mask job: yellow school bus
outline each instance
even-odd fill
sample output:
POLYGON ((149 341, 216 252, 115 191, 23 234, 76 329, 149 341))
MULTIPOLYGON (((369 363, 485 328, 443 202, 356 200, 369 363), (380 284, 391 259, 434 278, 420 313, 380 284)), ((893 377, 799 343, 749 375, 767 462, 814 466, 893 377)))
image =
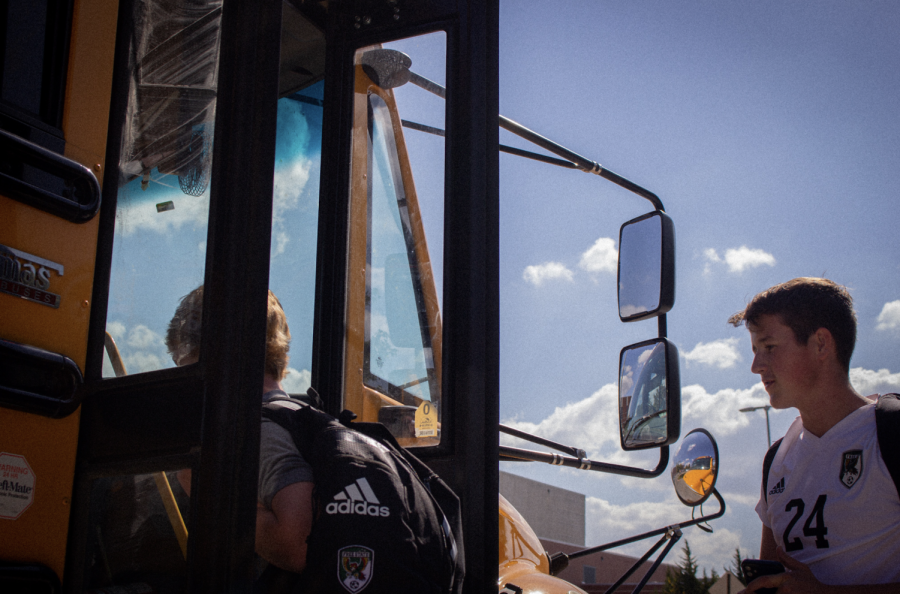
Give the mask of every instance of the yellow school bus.
POLYGON ((576 447, 554 454, 498 445, 499 389, 497 3, 291 0, 10 0, 5 24, 0 98, 0 592, 36 584, 50 592, 252 591, 260 409, 267 289, 272 288, 284 305, 294 335, 288 392, 315 387, 333 415, 348 408, 365 421, 380 421, 451 485, 462 500, 467 592, 576 592, 580 589, 553 576, 550 557, 522 516, 498 494, 498 459, 531 460, 637 476, 660 475, 679 432, 677 354, 665 338, 665 314, 674 302, 673 228, 657 196, 505 118, 498 123, 557 156, 505 148, 521 156, 597 174, 651 201, 652 211, 622 227, 620 280, 622 321, 658 318, 660 338, 623 350, 621 386, 644 351, 665 352, 663 389, 651 437, 622 439, 626 449, 661 448, 656 470, 630 469, 589 460, 576 447), (205 287, 200 362, 176 368, 164 346, 166 327, 180 298, 201 284, 205 287), (398 103, 405 92, 424 93, 432 103, 421 112, 398 103), (194 471, 190 498, 171 473, 188 467, 194 471), (440 227, 439 238, 428 243, 429 220, 440 227), (430 255, 438 241, 444 256, 437 266, 430 255), (419 174, 420 160, 432 162, 433 173, 419 174))

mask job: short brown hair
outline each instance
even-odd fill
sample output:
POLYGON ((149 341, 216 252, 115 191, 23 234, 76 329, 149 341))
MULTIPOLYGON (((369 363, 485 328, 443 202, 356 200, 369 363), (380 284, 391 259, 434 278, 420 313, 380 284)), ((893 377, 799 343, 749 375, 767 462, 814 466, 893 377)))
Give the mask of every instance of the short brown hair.
POLYGON ((845 287, 825 278, 800 277, 775 286, 756 295, 742 312, 732 315, 727 321, 737 327, 743 323, 755 325, 763 315, 776 315, 791 329, 798 343, 806 344, 812 334, 820 328, 826 328, 835 339, 837 359, 844 369, 848 371, 856 340, 857 319, 853 307, 852 298, 845 287))
MULTIPOLYGON (((167 329, 165 341, 168 351, 176 361, 188 356, 199 356, 203 297, 203 285, 182 298, 167 329)), ((270 289, 268 293, 265 374, 278 380, 283 379, 287 372, 288 356, 291 336, 285 313, 278 299, 270 289)))

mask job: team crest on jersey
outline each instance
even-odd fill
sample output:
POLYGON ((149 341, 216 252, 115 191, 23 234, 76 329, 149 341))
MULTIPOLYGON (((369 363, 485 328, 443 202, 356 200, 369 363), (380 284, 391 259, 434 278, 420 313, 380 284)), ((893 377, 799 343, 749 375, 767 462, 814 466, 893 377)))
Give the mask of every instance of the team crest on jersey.
POLYGON ((863 463, 862 450, 844 451, 841 467, 840 479, 841 483, 849 489, 857 482, 861 475, 863 467, 863 463))
POLYGON ((374 567, 374 550, 358 545, 345 547, 338 551, 338 576, 341 583, 346 590, 352 594, 359 592, 369 584, 372 578, 374 567))

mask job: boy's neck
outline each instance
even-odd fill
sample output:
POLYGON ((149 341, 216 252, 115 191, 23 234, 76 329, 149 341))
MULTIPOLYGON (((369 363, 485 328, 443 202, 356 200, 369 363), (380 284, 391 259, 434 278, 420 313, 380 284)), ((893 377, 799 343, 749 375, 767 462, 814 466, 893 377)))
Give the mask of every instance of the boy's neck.
POLYGON ((798 408, 805 429, 817 437, 821 437, 842 420, 855 411, 871 402, 856 391, 849 382, 849 378, 845 376, 841 378, 833 378, 826 382, 821 382, 818 389, 811 393, 810 401, 803 406, 798 408))
POLYGON ((264 378, 263 389, 263 394, 273 390, 283 390, 280 380, 278 380, 266 374, 264 378))

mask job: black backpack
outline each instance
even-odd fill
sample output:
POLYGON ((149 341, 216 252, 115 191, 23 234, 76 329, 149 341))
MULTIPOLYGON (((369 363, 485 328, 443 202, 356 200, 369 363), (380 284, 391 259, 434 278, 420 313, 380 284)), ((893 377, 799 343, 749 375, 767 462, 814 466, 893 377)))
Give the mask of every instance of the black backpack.
MULTIPOLYGON (((894 482, 898 497, 900 497, 900 394, 883 394, 878 400, 875 411, 876 431, 882 458, 894 482)), ((763 460, 763 493, 767 500, 767 484, 769 472, 782 439, 778 439, 768 450, 763 460)))
POLYGON ((443 594, 461 593, 464 574, 462 528, 459 498, 431 469, 400 446, 384 426, 377 423, 350 423, 355 416, 347 410, 341 416, 343 423, 299 399, 275 396, 263 405, 262 415, 289 431, 300 453, 313 469, 315 485, 313 495, 314 517, 308 542, 306 568, 293 588, 295 592, 312 593, 369 594, 407 592, 443 594), (276 404, 287 401, 293 405, 276 404))

